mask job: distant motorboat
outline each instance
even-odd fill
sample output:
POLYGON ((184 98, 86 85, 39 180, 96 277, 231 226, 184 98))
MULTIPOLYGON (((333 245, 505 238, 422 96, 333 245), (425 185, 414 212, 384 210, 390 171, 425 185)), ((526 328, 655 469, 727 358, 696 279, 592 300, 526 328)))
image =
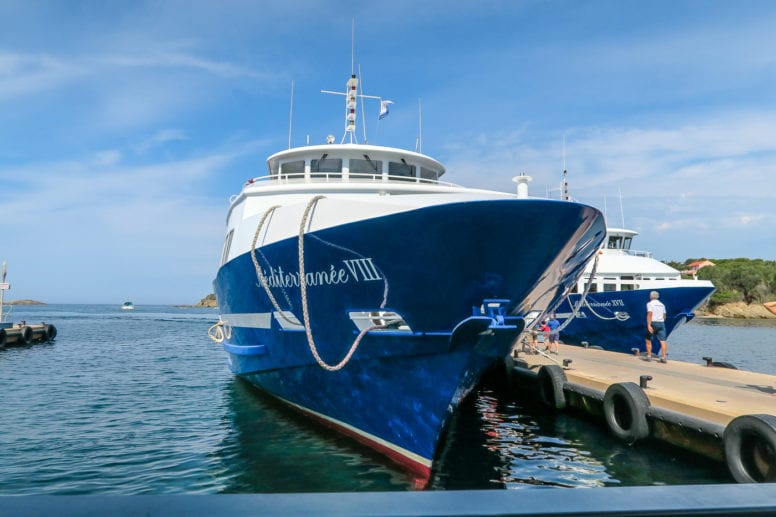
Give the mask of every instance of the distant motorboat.
POLYGON ((127 301, 123 303, 121 307, 122 310, 134 310, 134 307, 133 302, 129 301, 127 301))
POLYGON ((646 304, 650 300, 650 291, 658 291, 660 300, 666 307, 666 331, 667 337, 682 324, 692 319, 695 311, 708 300, 716 289, 710 280, 682 279, 680 272, 666 264, 653 258, 650 252, 631 250, 632 239, 639 233, 632 230, 621 228, 608 228, 604 246, 598 251, 597 261, 591 261, 570 294, 556 310, 556 316, 562 325, 560 335, 562 342, 581 346, 585 341, 591 346, 597 346, 607 350, 631 353, 634 348, 645 351, 646 319, 646 304), (570 320, 573 310, 578 306, 578 313, 570 320), (589 290, 585 292, 592 273, 593 277, 589 290))

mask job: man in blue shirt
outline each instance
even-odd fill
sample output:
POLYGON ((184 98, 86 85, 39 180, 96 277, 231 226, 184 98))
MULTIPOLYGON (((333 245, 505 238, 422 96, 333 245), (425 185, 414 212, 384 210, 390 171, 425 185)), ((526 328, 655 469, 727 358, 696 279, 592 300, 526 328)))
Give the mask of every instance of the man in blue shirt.
POLYGON ((549 331, 549 339, 548 350, 552 353, 559 354, 559 334, 558 329, 560 326, 560 322, 556 318, 554 314, 552 314, 548 323, 549 331))

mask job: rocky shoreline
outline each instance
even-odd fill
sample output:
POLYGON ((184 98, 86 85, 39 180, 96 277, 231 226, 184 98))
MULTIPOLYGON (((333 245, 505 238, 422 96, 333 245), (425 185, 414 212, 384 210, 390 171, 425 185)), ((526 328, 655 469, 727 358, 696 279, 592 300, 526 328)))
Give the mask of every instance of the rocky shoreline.
POLYGON ((760 303, 752 304, 747 304, 743 302, 730 303, 718 305, 710 309, 706 308, 700 309, 696 312, 697 317, 706 318, 721 318, 744 319, 776 319, 776 314, 773 314, 760 303))
POLYGON ((182 305, 178 307, 195 308, 218 308, 217 301, 215 295, 211 293, 205 297, 200 300, 197 304, 191 305, 182 305))

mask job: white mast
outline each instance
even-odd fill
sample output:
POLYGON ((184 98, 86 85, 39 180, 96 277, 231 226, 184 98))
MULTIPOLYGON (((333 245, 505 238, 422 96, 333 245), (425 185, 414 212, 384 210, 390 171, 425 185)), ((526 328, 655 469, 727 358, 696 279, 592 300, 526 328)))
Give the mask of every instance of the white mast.
POLYGON ((360 98, 382 99, 380 97, 367 95, 359 92, 359 81, 355 73, 354 45, 355 31, 355 21, 353 19, 351 54, 351 76, 346 85, 346 89, 345 93, 326 90, 321 90, 322 93, 340 95, 344 95, 346 99, 345 128, 345 132, 340 143, 344 143, 347 137, 350 143, 358 143, 356 131, 357 105, 357 99, 360 98))
POLYGON ((418 152, 422 154, 422 106, 421 99, 419 96, 418 101, 418 109, 419 125, 418 148, 418 152))
POLYGON ((292 146, 292 131, 293 109, 294 86, 294 82, 292 79, 291 84, 290 107, 289 124, 288 147, 290 150, 292 146))
POLYGON ((10 285, 6 283, 6 263, 4 260, 2 264, 2 269, 0 275, 0 323, 3 323, 3 304, 4 294, 5 290, 9 289, 10 285))

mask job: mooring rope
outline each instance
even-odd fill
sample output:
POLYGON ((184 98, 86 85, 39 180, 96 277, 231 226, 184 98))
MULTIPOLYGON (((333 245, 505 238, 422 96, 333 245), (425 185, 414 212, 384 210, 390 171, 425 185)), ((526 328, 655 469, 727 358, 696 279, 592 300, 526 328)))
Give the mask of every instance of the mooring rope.
POLYGON ((226 336, 224 329, 224 321, 218 321, 217 323, 211 326, 208 330, 208 336, 213 342, 219 343, 223 342, 226 336))
MULTIPOLYGON (((581 296, 575 307, 572 304, 572 314, 555 332, 559 332, 567 327, 576 316, 581 308, 583 303, 589 307, 590 307, 586 300, 586 297, 592 285, 597 269, 600 255, 596 253, 593 267, 584 291, 581 296)), ((592 308, 590 309, 595 313, 592 308)))
MULTIPOLYGON (((305 277, 304 242, 305 227, 311 210, 316 203, 325 196, 319 195, 314 197, 308 202, 300 222, 298 238, 299 279, 303 316, 303 324, 311 353, 320 367, 328 371, 336 371, 341 369, 348 363, 359 346, 364 336, 372 330, 387 328, 387 324, 369 326, 360 331, 347 353, 339 363, 332 365, 325 362, 319 355, 311 330, 307 293, 307 285, 305 277)), ((294 321, 287 317, 272 293, 267 280, 261 269, 256 256, 256 244, 261 230, 267 218, 280 205, 276 205, 271 207, 264 213, 257 226, 251 246, 251 257, 260 283, 276 311, 288 322, 294 325, 299 324, 298 320, 294 321)), ((381 308, 385 305, 386 291, 381 308)))

